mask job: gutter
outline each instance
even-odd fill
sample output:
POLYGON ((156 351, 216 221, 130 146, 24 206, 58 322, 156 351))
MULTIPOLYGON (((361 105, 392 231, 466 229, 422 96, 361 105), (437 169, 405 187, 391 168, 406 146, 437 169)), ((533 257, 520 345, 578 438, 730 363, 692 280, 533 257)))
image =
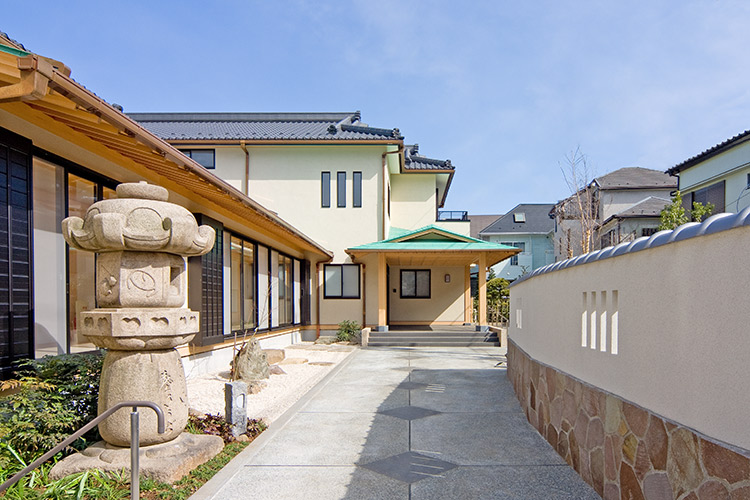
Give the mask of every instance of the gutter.
POLYGON ((245 154, 245 172, 242 193, 247 196, 249 195, 249 185, 250 165, 249 152, 246 146, 245 141, 240 141, 240 146, 245 154))
POLYGON ((21 83, 0 88, 0 101, 27 101, 45 98, 47 86, 111 125, 127 136, 132 138, 150 148, 154 154, 174 163, 178 167, 195 175, 229 196, 234 201, 240 203, 276 225, 295 238, 302 241, 315 251, 332 259, 333 253, 325 249, 313 240, 232 186, 207 171, 200 165, 184 155, 175 148, 157 137, 128 117, 57 69, 43 57, 34 54, 18 58, 18 65, 22 73, 21 83), (44 91, 40 92, 44 83, 44 91))

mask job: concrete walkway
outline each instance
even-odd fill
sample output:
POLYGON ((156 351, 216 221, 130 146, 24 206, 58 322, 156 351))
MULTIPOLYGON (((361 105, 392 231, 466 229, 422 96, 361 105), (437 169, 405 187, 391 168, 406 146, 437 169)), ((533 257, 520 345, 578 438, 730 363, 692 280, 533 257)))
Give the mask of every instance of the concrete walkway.
POLYGON ((504 351, 496 347, 473 348, 367 348, 355 352, 193 496, 194 500, 211 499, 411 499, 590 499, 600 498, 526 421, 503 368, 495 367, 504 351))

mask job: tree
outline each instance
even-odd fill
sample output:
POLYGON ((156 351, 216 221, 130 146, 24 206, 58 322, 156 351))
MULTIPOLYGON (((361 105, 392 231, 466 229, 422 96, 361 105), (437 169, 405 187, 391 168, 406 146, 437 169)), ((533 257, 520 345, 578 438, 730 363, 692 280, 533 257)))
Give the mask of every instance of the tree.
POLYGON ((670 204, 666 206, 660 213, 660 223, 658 227, 658 231, 674 229, 683 224, 690 222, 691 218, 697 222, 701 222, 703 218, 710 215, 714 211, 714 206, 711 202, 705 205, 699 202, 693 202, 692 210, 689 211, 684 208, 682 198, 680 191, 676 191, 670 204))
MULTIPOLYGON (((580 241, 582 253, 587 253, 593 249, 593 241, 597 223, 597 209, 595 195, 595 191, 591 185, 593 178, 593 174, 589 166, 587 158, 581 151, 580 146, 565 156, 565 164, 560 166, 564 179, 572 194, 573 195, 564 201, 559 212, 560 219, 574 219, 580 224, 580 241)), ((568 241, 568 258, 573 257, 573 251, 568 241)))

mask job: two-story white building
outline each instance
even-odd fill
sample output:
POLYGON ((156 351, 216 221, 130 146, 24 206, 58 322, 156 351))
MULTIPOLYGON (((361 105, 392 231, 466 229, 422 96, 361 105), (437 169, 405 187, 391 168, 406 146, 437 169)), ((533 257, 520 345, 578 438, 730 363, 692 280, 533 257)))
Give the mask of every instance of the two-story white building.
POLYGON ((714 213, 727 212, 738 212, 750 205, 750 129, 708 149, 668 169, 667 173, 677 177, 679 181, 679 189, 683 197, 683 205, 689 210, 695 202, 714 204, 714 213))
MULTIPOLYGON (((469 238, 469 221, 464 217, 446 220, 439 215, 456 169, 449 160, 435 160, 419 154, 418 146, 405 145, 398 128, 375 128, 363 123, 359 112, 347 113, 134 113, 129 116, 200 163, 204 167, 304 232, 333 253, 333 259, 309 271, 321 288, 311 287, 311 323, 317 327, 305 339, 336 329, 337 322, 349 319, 383 331, 388 325, 407 324, 455 325, 471 321, 468 270, 471 264, 488 266, 512 254, 515 250, 469 238)), ((241 329, 238 322, 232 329, 241 329)))

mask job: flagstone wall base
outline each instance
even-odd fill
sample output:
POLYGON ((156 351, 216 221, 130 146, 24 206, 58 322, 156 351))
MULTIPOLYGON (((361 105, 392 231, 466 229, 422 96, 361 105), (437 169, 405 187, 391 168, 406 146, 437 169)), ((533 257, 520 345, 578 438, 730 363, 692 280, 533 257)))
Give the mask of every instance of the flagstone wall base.
POLYGON ((690 429, 673 422, 534 360, 510 340, 508 346, 508 374, 528 420, 570 465, 606 500, 615 499, 750 500, 750 452, 740 449, 732 450, 701 435, 690 429))

